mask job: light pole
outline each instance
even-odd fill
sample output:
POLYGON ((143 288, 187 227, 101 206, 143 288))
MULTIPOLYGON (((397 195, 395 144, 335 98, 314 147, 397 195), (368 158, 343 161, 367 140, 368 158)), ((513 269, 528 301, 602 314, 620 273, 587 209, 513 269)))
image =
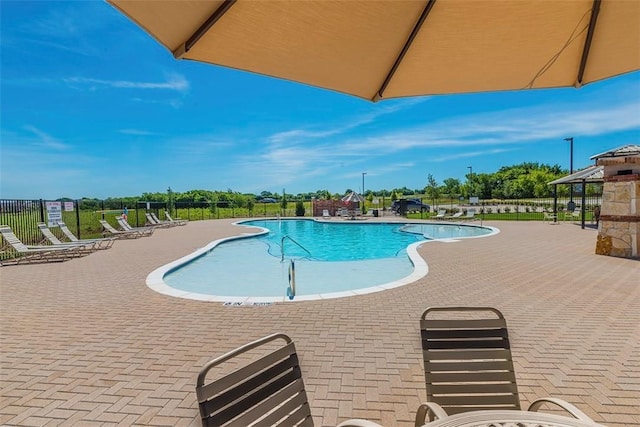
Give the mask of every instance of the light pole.
POLYGON ((364 183, 365 175, 368 173, 364 172, 362 174, 362 195, 363 201, 362 210, 364 214, 365 210, 365 207, 364 197, 365 190, 364 183))
MULTIPOLYGON (((564 139, 566 141, 570 142, 570 174, 573 174, 573 143, 574 139, 573 137, 569 137, 564 139)), ((573 203, 573 184, 570 184, 570 203, 574 204, 573 203)))
POLYGON ((473 186, 472 188, 473 182, 473 177, 472 166, 468 166, 467 168, 469 169, 469 196, 471 196, 473 192, 473 186))

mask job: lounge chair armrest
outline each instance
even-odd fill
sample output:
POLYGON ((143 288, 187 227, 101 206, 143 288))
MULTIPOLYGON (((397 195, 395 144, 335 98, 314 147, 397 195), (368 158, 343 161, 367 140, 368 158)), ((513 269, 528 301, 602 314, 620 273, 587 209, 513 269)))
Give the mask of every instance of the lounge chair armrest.
POLYGON ((415 427, 419 427, 434 419, 442 419, 448 417, 448 415, 444 409, 438 404, 434 402, 425 402, 419 406, 416 414, 415 427))
POLYGON ((384 427, 379 424, 374 422, 362 419, 351 419, 338 424, 338 426, 336 427, 384 427))
POLYGON ((587 422, 594 423, 592 419, 574 405, 561 399, 557 398, 548 397, 544 398, 537 399, 529 405, 528 411, 537 411, 543 404, 548 403, 553 404, 560 407, 573 416, 573 417, 587 422))

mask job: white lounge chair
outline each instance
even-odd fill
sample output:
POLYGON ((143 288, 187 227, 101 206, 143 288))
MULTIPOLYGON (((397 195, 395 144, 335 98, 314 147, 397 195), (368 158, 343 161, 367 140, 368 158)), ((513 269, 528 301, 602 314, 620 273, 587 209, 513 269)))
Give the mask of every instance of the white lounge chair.
POLYGON ((450 220, 454 220, 458 219, 463 216, 463 211, 457 211, 459 212, 455 212, 453 215, 449 216, 445 216, 444 219, 450 220))
MULTIPOLYGON (((45 240, 49 242, 51 246, 55 247, 78 248, 78 251, 89 253, 93 252, 97 250, 95 242, 87 242, 83 243, 77 242, 63 242, 58 239, 48 227, 45 223, 38 223, 37 225, 42 235, 44 236, 45 240)), ((43 246, 49 246, 48 244, 43 246)))
POLYGON ((96 245, 96 249, 101 250, 109 249, 112 246, 116 239, 112 237, 111 238, 91 239, 78 239, 69 229, 64 222, 58 221, 58 225, 63 234, 68 238, 70 242, 80 242, 78 243, 87 242, 94 242, 96 245))
POLYGON ((25 263, 63 262, 78 257, 85 256, 87 252, 80 251, 78 247, 43 246, 33 245, 25 245, 13 232, 9 226, 3 225, 0 228, 0 233, 4 240, 21 256, 14 258, 0 260, 0 265, 12 265, 25 263))
POLYGON ((133 232, 137 232, 141 234, 146 237, 151 235, 154 231, 154 227, 133 227, 122 217, 117 217, 116 219, 123 231, 133 232))
POLYGON ((325 218, 330 218, 330 214, 328 209, 324 209, 322 213, 322 217, 325 218))
POLYGON ((477 219, 475 215, 475 209, 468 209, 466 215, 467 216, 462 216, 461 219, 465 221, 472 221, 477 220, 477 219))
POLYGON ((444 209, 439 209, 434 219, 439 219, 437 220, 444 219, 446 215, 446 210, 444 209))
POLYGON ((105 233, 108 233, 113 236, 120 239, 132 239, 139 238, 145 236, 141 233, 136 231, 124 231, 118 230, 109 224, 106 220, 100 219, 99 221, 102 226, 105 233))
POLYGON ((147 226, 162 228, 166 228, 171 227, 178 224, 173 224, 167 221, 160 221, 155 214, 151 213, 145 213, 145 217, 147 218, 147 226))
POLYGON ((544 211, 543 213, 544 219, 545 221, 549 221, 550 224, 558 224, 557 220, 557 216, 556 214, 552 212, 548 212, 544 211))
POLYGON ((183 226, 187 224, 188 220, 176 218, 177 219, 173 219, 168 212, 169 211, 165 211, 165 215, 168 221, 172 223, 174 223, 178 225, 183 226))
POLYGON ((563 219, 566 221, 578 221, 580 217, 580 210, 576 208, 572 211, 567 210, 564 213, 563 219))

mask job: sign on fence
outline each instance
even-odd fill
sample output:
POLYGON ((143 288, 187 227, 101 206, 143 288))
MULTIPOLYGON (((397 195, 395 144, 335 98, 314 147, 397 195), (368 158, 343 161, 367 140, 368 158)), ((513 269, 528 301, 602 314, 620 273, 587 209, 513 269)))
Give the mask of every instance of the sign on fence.
POLYGON ((48 227, 58 227, 58 221, 62 221, 62 203, 58 201, 57 202, 46 202, 47 218, 47 223, 48 227))
POLYGON ((74 203, 72 202, 64 202, 64 210, 68 212, 70 212, 74 211, 74 203))

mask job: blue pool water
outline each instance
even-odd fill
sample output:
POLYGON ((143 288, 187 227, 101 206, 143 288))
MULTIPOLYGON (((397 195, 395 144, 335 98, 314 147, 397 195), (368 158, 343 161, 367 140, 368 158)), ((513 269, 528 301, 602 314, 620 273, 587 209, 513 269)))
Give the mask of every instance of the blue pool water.
POLYGON ((167 266, 146 282, 161 282, 159 291, 189 298, 222 301, 251 299, 257 301, 286 301, 291 293, 290 268, 292 260, 295 264, 295 300, 337 297, 377 291, 413 282, 427 273, 426 263, 417 254, 416 250, 419 245, 434 239, 452 240, 494 234, 496 230, 488 227, 426 223, 414 224, 367 222, 323 222, 311 220, 250 220, 238 224, 251 227, 246 232, 254 232, 258 226, 265 233, 259 236, 216 242, 186 262, 167 266), (167 286, 174 291, 166 292, 167 286))
POLYGON ((296 259, 305 258, 316 261, 350 261, 396 257, 400 251, 404 250, 412 243, 425 240, 422 235, 403 232, 398 224, 379 223, 329 222, 321 222, 305 220, 260 220, 243 222, 242 224, 260 227, 270 230, 268 234, 259 238, 268 248, 268 253, 275 257, 282 258, 282 250, 286 258, 292 258, 296 259))

